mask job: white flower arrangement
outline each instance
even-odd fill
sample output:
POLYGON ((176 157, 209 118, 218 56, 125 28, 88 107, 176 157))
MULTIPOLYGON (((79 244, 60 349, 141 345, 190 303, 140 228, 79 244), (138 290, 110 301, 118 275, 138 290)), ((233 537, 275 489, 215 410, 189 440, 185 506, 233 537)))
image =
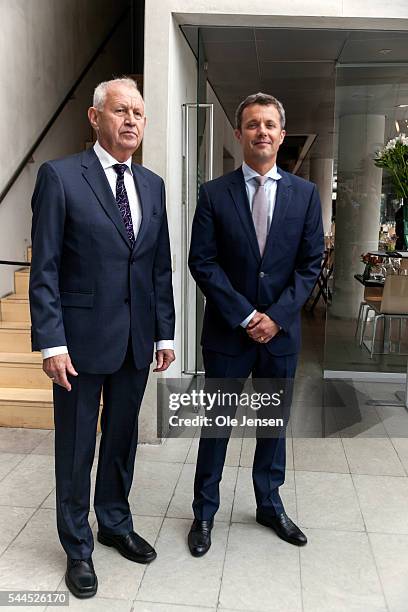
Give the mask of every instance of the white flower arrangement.
POLYGON ((408 136, 401 134, 388 142, 382 150, 378 151, 374 161, 376 166, 384 168, 390 172, 397 194, 401 197, 408 198, 408 136))

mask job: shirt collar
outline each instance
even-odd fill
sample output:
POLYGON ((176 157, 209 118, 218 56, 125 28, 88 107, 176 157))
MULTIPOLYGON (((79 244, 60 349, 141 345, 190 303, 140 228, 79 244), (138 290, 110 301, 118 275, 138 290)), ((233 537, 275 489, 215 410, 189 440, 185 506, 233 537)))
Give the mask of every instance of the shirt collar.
POLYGON ((98 141, 96 141, 94 147, 94 151, 98 158, 104 170, 111 167, 115 164, 124 163, 129 169, 131 174, 133 174, 131 165, 132 163, 132 159, 131 157, 124 162, 120 162, 114 158, 111 154, 102 147, 98 141))
MULTIPOLYGON (((260 174, 257 172, 244 162, 243 161, 242 168, 243 173, 244 177, 244 180, 247 182, 260 174)), ((283 177, 278 173, 276 163, 265 175, 266 177, 274 180, 278 180, 283 177)))

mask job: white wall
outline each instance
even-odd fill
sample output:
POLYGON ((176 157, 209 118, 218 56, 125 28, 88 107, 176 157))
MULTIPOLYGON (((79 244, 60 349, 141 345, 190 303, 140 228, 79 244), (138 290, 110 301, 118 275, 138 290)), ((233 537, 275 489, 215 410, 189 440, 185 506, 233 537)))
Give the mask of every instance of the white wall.
MULTIPOLYGON (((112 10, 110 2, 99 2, 98 11, 92 10, 96 3, 89 0, 83 2, 63 0, 57 2, 45 0, 27 0, 13 3, 3 1, 0 5, 2 18, 6 25, 4 37, 0 38, 0 72, 3 81, 9 79, 8 88, 2 88, 0 104, 3 119, 0 123, 2 158, 0 173, 2 184, 6 182, 62 99, 113 24, 118 9, 112 10), (33 14, 33 6, 38 7, 38 13, 33 14)), ((70 101, 35 153, 33 163, 28 164, 0 206, 0 259, 24 261, 26 257, 26 249, 30 242, 31 210, 30 201, 39 165, 45 160, 63 156, 83 149, 86 140, 90 139, 91 133, 86 115, 86 111, 91 102, 93 88, 99 81, 126 70, 130 46, 122 44, 124 40, 129 40, 128 26, 124 24, 101 55, 76 92, 75 99, 70 101)), ((14 290, 13 267, 0 265, 0 297, 14 290)))
POLYGON ((125 0, 114 2, 104 0, 0 0, 1 35, 0 40, 0 71, 2 84, 0 98, 0 140, 3 151, 0 173, 0 189, 2 189, 15 168, 27 152, 83 68, 125 7, 125 0))

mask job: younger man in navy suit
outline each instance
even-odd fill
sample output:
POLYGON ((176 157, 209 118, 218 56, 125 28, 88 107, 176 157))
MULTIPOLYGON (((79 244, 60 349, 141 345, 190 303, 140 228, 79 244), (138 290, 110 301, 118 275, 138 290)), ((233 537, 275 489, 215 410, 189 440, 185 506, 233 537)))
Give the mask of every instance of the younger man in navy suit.
MULTIPOLYGON (((300 312, 312 289, 319 273, 323 248, 323 235, 320 200, 314 184, 283 171, 276 166, 277 153, 285 137, 285 114, 282 104, 273 96, 259 93, 247 97, 237 108, 235 134, 242 147, 244 164, 233 172, 202 185, 193 222, 189 261, 190 271, 206 298, 206 304, 202 334, 204 367, 208 379, 246 379, 251 373, 254 379, 294 379, 300 342, 300 312)), ((256 517, 257 522, 274 530, 279 537, 295 545, 306 545, 306 537, 285 513, 278 489, 285 479, 285 436, 258 437, 253 464, 253 482, 257 506, 256 517)), ((228 437, 206 437, 202 434, 199 447, 194 487, 193 509, 195 518, 187 539, 192 556, 201 556, 210 549, 213 518, 219 506, 219 488, 228 442, 228 437)))

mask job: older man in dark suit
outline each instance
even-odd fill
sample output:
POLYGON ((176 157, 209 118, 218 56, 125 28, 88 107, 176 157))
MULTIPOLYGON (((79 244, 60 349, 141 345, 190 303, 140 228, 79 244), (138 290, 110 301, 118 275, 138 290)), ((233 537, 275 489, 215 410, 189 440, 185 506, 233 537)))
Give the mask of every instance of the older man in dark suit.
MULTIPOLYGON (((236 135, 242 147, 244 162, 236 171, 202 185, 193 224, 189 261, 191 273, 207 299, 202 334, 204 367, 207 379, 246 379, 249 375, 261 379, 294 379, 300 343, 300 312, 319 274, 323 245, 323 237, 320 200, 314 184, 287 173, 276 166, 277 153, 285 137, 285 114, 282 104, 273 96, 260 93, 249 96, 239 105, 236 115, 236 135)), ((260 524, 270 527, 283 539, 293 544, 304 545, 307 538, 285 513, 279 490, 285 479, 285 436, 268 437, 258 436, 253 465, 253 481, 257 508, 256 519, 260 524)), ((219 506, 219 488, 229 437, 207 437, 204 431, 200 441, 195 479, 193 508, 195 517, 188 539, 191 555, 200 556, 209 550, 214 516, 219 506)))
POLYGON ((163 180, 151 171, 132 163, 132 155, 142 142, 146 119, 143 100, 134 80, 123 78, 102 83, 95 89, 93 105, 88 112, 89 120, 97 135, 96 145, 85 152, 43 164, 40 168, 33 197, 32 258, 30 293, 33 350, 41 350, 44 358, 43 369, 52 380, 54 393, 57 523, 59 536, 67 557, 66 583, 73 594, 82 599, 96 594, 97 580, 92 562, 93 538, 88 519, 90 500, 90 474, 93 461, 101 392, 103 387, 102 429, 94 503, 98 524, 98 541, 105 545, 115 547, 126 559, 147 564, 157 556, 155 550, 134 531, 128 497, 132 482, 138 435, 138 416, 156 340, 157 371, 165 371, 173 360, 174 314, 171 262, 163 180))

